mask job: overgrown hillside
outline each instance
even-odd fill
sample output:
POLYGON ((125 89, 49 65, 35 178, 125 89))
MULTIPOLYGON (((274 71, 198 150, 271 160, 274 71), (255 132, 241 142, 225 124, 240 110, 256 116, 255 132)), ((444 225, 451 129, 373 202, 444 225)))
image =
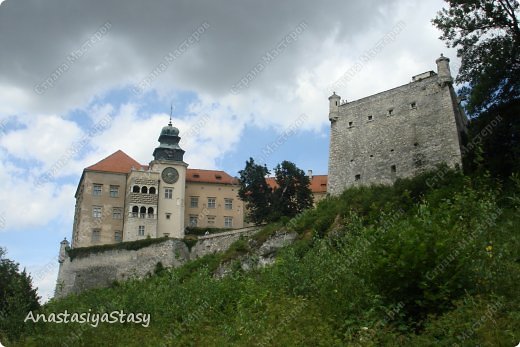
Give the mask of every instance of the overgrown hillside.
POLYGON ((159 269, 156 275, 144 280, 113 284, 113 288, 90 291, 44 305, 42 313, 120 311, 151 314, 151 325, 101 323, 95 328, 85 324, 32 323, 27 334, 13 345, 18 346, 277 346, 450 346, 515 346, 520 340, 520 302, 518 294, 520 279, 520 214, 520 180, 517 176, 501 185, 486 176, 470 178, 441 167, 438 171, 409 180, 398 181, 393 187, 374 187, 347 190, 341 197, 324 200, 318 207, 282 224, 268 226, 257 238, 265 238, 282 227, 299 233, 299 240, 279 253, 274 265, 245 272, 238 265, 233 267, 233 259, 244 256, 255 243, 241 240, 225 254, 208 256, 174 270, 159 269), (215 279, 214 272, 224 258, 234 270, 231 276, 215 279))

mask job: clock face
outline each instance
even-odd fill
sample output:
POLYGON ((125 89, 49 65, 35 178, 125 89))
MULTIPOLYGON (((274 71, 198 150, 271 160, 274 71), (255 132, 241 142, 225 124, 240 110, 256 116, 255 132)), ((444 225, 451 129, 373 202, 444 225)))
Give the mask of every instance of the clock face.
POLYGON ((169 184, 172 184, 178 181, 179 175, 178 171, 174 168, 172 167, 168 167, 164 169, 162 173, 162 177, 163 181, 169 184))

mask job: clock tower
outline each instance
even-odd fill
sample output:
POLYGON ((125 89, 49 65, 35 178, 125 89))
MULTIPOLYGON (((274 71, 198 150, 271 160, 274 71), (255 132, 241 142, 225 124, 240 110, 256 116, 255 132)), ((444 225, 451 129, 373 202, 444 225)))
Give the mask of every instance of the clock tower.
POLYGON ((158 187, 159 193, 158 199, 157 230, 157 237, 169 236, 175 238, 184 238, 184 211, 186 171, 188 165, 183 160, 183 156, 185 151, 180 148, 179 143, 180 140, 178 128, 172 127, 171 118, 169 124, 163 128, 158 139, 160 144, 153 152, 154 159, 150 164, 150 169, 155 172, 159 173, 158 187))

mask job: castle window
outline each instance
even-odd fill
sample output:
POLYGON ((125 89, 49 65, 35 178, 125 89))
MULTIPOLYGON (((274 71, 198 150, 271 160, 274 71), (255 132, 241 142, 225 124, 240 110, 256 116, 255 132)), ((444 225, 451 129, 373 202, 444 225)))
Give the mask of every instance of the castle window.
POLYGON ((197 197, 192 196, 191 198, 190 196, 190 207, 193 208, 197 208, 198 206, 198 202, 199 198, 197 197))
POLYGON ((132 209, 132 217, 136 218, 137 217, 138 217, 139 210, 138 206, 133 206, 132 209))
POLYGON ((418 146, 418 142, 415 142, 414 145, 414 147, 417 147, 418 146))
POLYGON ((232 207, 233 203, 233 199, 226 198, 225 200, 224 198, 225 204, 225 209, 230 210, 232 210, 233 206, 232 207))
POLYGON ((390 152, 394 152, 394 149, 390 149, 390 152))
POLYGON ((140 218, 145 218, 146 216, 146 206, 145 208, 144 206, 140 208, 140 218))
POLYGON ((190 215, 189 218, 189 226, 194 227, 196 227, 198 222, 198 217, 195 215, 190 215))
POLYGON ((216 208, 216 198, 214 197, 208 197, 208 206, 206 207, 210 208, 214 208, 212 209, 216 208))
POLYGON ((233 226, 233 218, 229 216, 225 216, 224 219, 224 227, 227 228, 232 228, 233 226))
POLYGON ((101 196, 102 192, 102 185, 100 184, 93 184, 93 188, 92 193, 93 196, 101 196))
POLYGON ((149 194, 151 194, 155 195, 156 193, 156 188, 154 187, 150 187, 149 192, 149 194))
POLYGON ((368 121, 372 121, 373 120, 373 116, 371 115, 368 116, 368 121))
POLYGON ((392 165, 391 167, 391 171, 392 173, 396 173, 396 165, 392 165))
POLYGON ((393 109, 389 109, 388 111, 388 115, 391 116, 393 115, 393 111, 395 111, 393 109))
POLYGON ((167 199, 172 199, 173 193, 173 189, 171 188, 165 188, 164 193, 165 193, 164 198, 167 199))
POLYGON ((115 206, 112 210, 112 218, 115 219, 122 219, 122 208, 116 207, 115 206))
POLYGON ((119 196, 119 186, 115 185, 110 185, 110 196, 115 198, 119 196))
POLYGON ((356 174, 358 175, 355 175, 355 181, 359 181, 361 179, 361 175, 360 174, 356 174))
POLYGON ((215 223, 216 216, 209 216, 208 214, 207 219, 208 225, 214 225, 215 223))
POLYGON ((137 193, 141 192, 140 191, 140 190, 139 186, 135 185, 134 187, 133 185, 132 192, 137 193))
POLYGON ((148 218, 153 219, 154 217, 154 211, 153 207, 149 207, 147 213, 148 211, 148 218))
POLYGON ((410 108, 413 109, 417 109, 417 107, 416 102, 412 102, 411 104, 410 102, 410 108))
POLYGON ((102 207, 98 206, 93 206, 93 210, 92 208, 93 213, 93 215, 92 213, 93 218, 101 218, 102 216, 102 207))
POLYGON ((148 193, 148 188, 145 186, 144 185, 141 189, 141 193, 146 194, 148 193))
POLYGON ((371 153, 370 158, 373 158, 375 156, 372 154, 371 153))
POLYGON ((144 236, 145 232, 145 227, 144 225, 140 225, 139 227, 138 225, 138 236, 144 236))
POLYGON ((121 242, 122 240, 122 232, 120 231, 115 231, 114 234, 114 241, 117 242, 121 242))
POLYGON ((165 215, 167 220, 170 220, 171 218, 171 213, 166 213, 165 215))
POLYGON ((99 229, 94 229, 92 230, 91 241, 94 242, 99 242, 100 240, 100 236, 101 230, 99 229))
POLYGON ((348 123, 349 127, 353 127, 353 122, 350 122, 348 123))

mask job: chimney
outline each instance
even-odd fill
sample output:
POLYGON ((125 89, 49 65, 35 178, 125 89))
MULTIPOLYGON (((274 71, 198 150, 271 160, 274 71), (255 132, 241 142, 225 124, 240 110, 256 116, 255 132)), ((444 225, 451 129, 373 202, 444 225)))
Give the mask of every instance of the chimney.
POLYGON ((313 171, 312 170, 308 170, 308 176, 311 181, 313 177, 313 171))

